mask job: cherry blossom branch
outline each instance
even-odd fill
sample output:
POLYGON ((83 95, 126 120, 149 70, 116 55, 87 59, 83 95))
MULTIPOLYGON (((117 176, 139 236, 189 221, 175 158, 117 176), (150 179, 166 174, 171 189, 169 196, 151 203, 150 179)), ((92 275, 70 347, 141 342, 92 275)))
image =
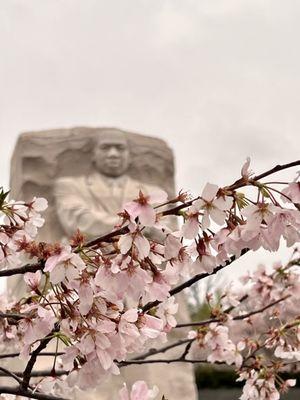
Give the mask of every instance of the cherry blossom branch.
MULTIPOLYGON (((100 237, 86 243, 83 247, 86 248, 96 246, 102 242, 107 242, 107 243, 111 242, 114 237, 125 234, 129 232, 128 226, 123 227, 108 233, 100 237)), ((295 166, 300 165, 300 160, 299 160, 286 164, 278 165, 267 171, 253 178, 252 180, 256 181, 272 174, 279 171, 290 168, 295 166)), ((163 216, 174 215, 178 215, 181 210, 188 207, 192 205, 194 201, 200 197, 197 197, 189 201, 183 202, 182 204, 161 212, 159 214, 163 216)), ((233 185, 227 187, 231 189, 235 189, 246 185, 244 178, 237 180, 233 185)), ((174 203, 174 199, 164 204, 166 205, 170 203, 174 203)))
POLYGON ((35 272, 44 268, 44 264, 45 264, 43 260, 42 260, 37 263, 31 264, 27 264, 21 267, 13 268, 5 270, 0 271, 0 277, 6 277, 15 275, 19 274, 23 274, 22 275, 28 272, 35 272))
MULTIPOLYGON (((101 236, 86 243, 81 247, 86 248, 94 247, 98 245, 103 242, 109 243, 113 241, 111 240, 117 236, 123 235, 129 232, 129 230, 128 226, 125 226, 118 229, 101 236)), ((197 200, 198 197, 183 203, 177 206, 161 212, 159 214, 163 216, 174 215, 178 215, 179 211, 192 205, 195 200, 197 200)), ((75 252, 79 252, 81 250, 75 250, 75 252)))
POLYGON ((25 389, 21 389, 20 387, 0 386, 0 394, 12 394, 12 395, 28 397, 33 399, 42 400, 68 400, 68 399, 60 397, 58 397, 37 392, 38 391, 33 391, 25 389))
MULTIPOLYGON (((156 354, 163 353, 175 347, 180 346, 184 344, 191 345, 195 339, 183 339, 185 340, 180 340, 170 345, 166 346, 159 349, 151 349, 147 352, 139 356, 129 360, 125 362, 135 361, 139 360, 143 360, 151 356, 156 354)), ((240 320, 245 319, 255 314, 260 313, 273 306, 287 299, 291 295, 287 295, 261 308, 245 314, 238 316, 234 317, 233 320, 240 320)), ((211 320, 202 321, 194 323, 180 324, 177 325, 176 328, 192 326, 199 326, 208 324, 212 322, 220 322, 220 319, 209 319, 211 320)), ((226 310, 228 312, 234 308, 231 307, 226 310)), ((241 300, 246 298, 249 296, 245 295, 241 300)))
MULTIPOLYGON (((249 182, 253 181, 257 182, 257 181, 275 173, 286 169, 294 167, 300 165, 300 160, 298 160, 293 162, 281 165, 279 164, 267 171, 259 175, 257 175, 253 178, 249 180, 249 182)), ((234 190, 242 187, 244 186, 249 183, 246 182, 244 178, 240 178, 233 184, 227 187, 229 189, 234 190)))
MULTIPOLYGON (((216 274, 217 272, 233 263, 237 258, 236 256, 231 256, 229 260, 226 261, 224 265, 220 265, 214 268, 214 270, 210 273, 201 273, 194 276, 190 279, 179 285, 171 290, 170 291, 170 296, 174 296, 174 295, 191 286, 195 283, 209 276, 216 274)), ((157 306, 162 302, 157 300, 156 301, 150 302, 145 305, 142 309, 143 312, 149 311, 152 308, 157 306)), ((247 253, 250 249, 242 249, 240 257, 247 253)))
MULTIPOLYGON (((206 363, 204 364, 210 363, 210 362, 204 359, 200 359, 192 360, 179 357, 180 358, 166 359, 160 359, 140 360, 136 360, 124 361, 119 364, 119 368, 131 365, 153 364, 158 363, 168 363, 166 364, 175 363, 189 363, 193 364, 200 363, 206 363)), ((216 364, 227 364, 224 362, 213 362, 216 364)))
MULTIPOLYGON (((287 295, 277 300, 272 302, 265 306, 256 310, 240 315, 233 317, 232 320, 236 321, 245 319, 256 314, 261 313, 269 308, 270 308, 279 303, 282 302, 288 298, 292 296, 291 295, 287 295)), ((179 324, 174 328, 179 328, 195 326, 201 326, 216 322, 222 322, 222 318, 214 318, 210 319, 201 321, 188 323, 179 324)))
POLYGON ((108 233, 99 237, 84 244, 83 248, 93 247, 97 245, 102 242, 107 242, 107 243, 111 242, 114 237, 117 236, 125 234, 129 232, 128 226, 124 226, 126 227, 123 227, 108 233))
MULTIPOLYGON (((47 347, 48 343, 52 340, 52 336, 49 337, 49 335, 47 336, 41 340, 39 346, 33 351, 31 356, 24 371, 23 372, 23 380, 21 386, 22 389, 25 390, 27 389, 31 377, 31 373, 35 363, 36 363, 38 354, 44 349, 47 347)), ((56 325, 52 332, 50 333, 56 333, 59 329, 59 327, 57 323, 56 325)))
POLYGON ((166 346, 162 347, 159 349, 151 349, 147 352, 129 360, 129 361, 136 360, 142 360, 147 358, 153 355, 160 354, 158 353, 163 353, 173 348, 186 344, 192 343, 195 339, 181 339, 176 342, 166 346))
MULTIPOLYGON (((209 320, 186 324, 180 324, 176 327, 208 325, 203 329, 190 333, 189 337, 157 349, 151 349, 129 360, 129 353, 145 347, 151 338, 159 338, 176 326, 175 314, 178 307, 174 295, 228 266, 251 249, 263 248, 275 252, 282 237, 289 246, 300 242, 299 229, 299 212, 281 203, 300 203, 300 182, 291 182, 280 192, 268 187, 259 180, 277 171, 300 165, 300 161, 277 166, 255 177, 249 169, 250 159, 246 160, 241 172, 242 177, 230 186, 221 187, 207 183, 199 197, 190 200, 185 193, 168 202, 166 193, 146 196, 141 191, 138 198, 127 204, 120 216, 124 218, 118 229, 86 243, 80 231, 72 238, 72 245, 39 243, 34 240, 42 221, 39 212, 46 208, 46 200, 34 198, 31 203, 5 201, 6 194, 0 191, 0 210, 9 220, 9 225, 1 225, 0 256, 0 268, 22 265, 23 253, 35 258, 36 263, 1 271, 0 276, 23 275, 29 294, 14 304, 1 297, 0 332, 4 345, 19 341, 18 352, 25 345, 37 345, 22 373, 0 369, 0 375, 14 378, 20 385, 18 391, 32 398, 33 388, 29 385, 31 377, 53 377, 66 374, 77 378, 77 385, 84 387, 84 380, 92 375, 95 386, 100 379, 101 371, 95 370, 93 360, 99 362, 105 370, 110 365, 123 367, 132 364, 182 362, 186 363, 209 362, 205 360, 188 360, 192 342, 208 350, 207 360, 236 365, 240 378, 246 380, 245 391, 253 379, 259 394, 260 388, 254 373, 264 382, 279 386, 275 380, 282 365, 269 358, 275 364, 269 376, 263 371, 268 361, 255 356, 246 379, 242 373, 243 358, 263 341, 262 348, 273 349, 276 357, 290 359, 300 348, 298 333, 299 320, 291 319, 283 307, 277 307, 267 331, 260 339, 245 337, 237 343, 232 338, 231 320, 245 320, 268 309, 295 294, 299 283, 298 268, 288 270, 280 265, 268 270, 263 267, 254 274, 247 275, 243 281, 252 283, 245 297, 258 297, 255 309, 240 307, 227 318, 243 298, 233 289, 228 289, 222 298, 236 305, 226 308, 217 307, 212 311, 209 320), (183 216, 184 223, 179 235, 168 230, 161 239, 148 238, 145 232, 155 226, 157 219, 167 215, 183 216), (67 347, 64 358, 66 369, 54 370, 58 352, 43 352, 49 342, 58 336, 67 347), (36 368, 37 358, 45 354, 55 357, 52 369, 41 371, 36 368), (174 282, 180 282, 181 273, 190 266, 195 275, 170 290, 174 282), (256 200, 234 189, 251 185, 256 200), (177 347, 176 355, 151 357, 177 347), (210 228, 213 222, 222 228, 213 233, 210 228), (124 354, 125 361, 117 362, 118 354, 124 354), (132 297, 134 304, 127 305, 126 296, 132 297), (161 202, 160 212, 152 205, 161 202), (102 348, 103 340, 111 345, 102 348), (59 332, 60 322, 64 328, 63 333, 59 332), (183 239, 195 241, 187 245, 183 239), (285 297, 276 300, 278 293, 285 297), (281 333, 289 330, 287 337, 281 333)), ((46 398, 40 391, 47 391, 47 380, 41 379, 35 393, 46 398)), ((7 353, 2 359, 11 357, 7 353)))
POLYGON ((281 164, 279 164, 267 171, 261 174, 254 177, 253 179, 256 181, 266 177, 280 171, 290 168, 300 165, 300 160, 295 161, 290 163, 279 165, 281 164))

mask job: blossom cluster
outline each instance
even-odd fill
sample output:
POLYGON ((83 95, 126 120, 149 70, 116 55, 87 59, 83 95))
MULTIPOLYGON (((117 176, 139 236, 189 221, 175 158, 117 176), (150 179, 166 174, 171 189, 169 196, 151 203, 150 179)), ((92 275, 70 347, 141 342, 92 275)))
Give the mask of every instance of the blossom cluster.
POLYGON ((9 192, 0 191, 0 204, 2 224, 0 230, 0 270, 2 269, 16 267, 22 263, 21 254, 24 246, 35 238, 40 227, 44 224, 44 220, 41 216, 40 212, 44 211, 47 208, 48 204, 46 200, 42 198, 34 198, 29 204, 22 201, 5 201, 9 192))
MULTIPOLYGON (((251 175, 248 159, 242 170, 241 178, 231 185, 223 187, 207 183, 200 196, 190 199, 186 193, 181 193, 174 199, 168 200, 166 192, 160 191, 147 195, 141 192, 137 198, 126 204, 119 214, 120 220, 114 231, 102 238, 87 243, 80 231, 75 233, 69 244, 36 243, 35 238, 44 221, 40 214, 47 206, 46 199, 34 198, 31 203, 7 201, 7 193, 0 194, 0 209, 4 219, 0 229, 0 276, 14 275, 13 269, 20 266, 24 260, 32 259, 33 263, 20 267, 27 290, 25 295, 13 302, 1 302, 0 338, 3 348, 14 347, 24 361, 31 365, 33 354, 53 342, 60 344, 64 378, 55 375, 61 369, 55 353, 51 378, 40 379, 36 391, 51 391, 55 394, 67 387, 93 388, 110 374, 119 374, 119 368, 130 359, 130 354, 142 352, 148 347, 167 341, 169 332, 176 328, 177 322, 175 318, 178 308, 173 289, 176 284, 179 291, 225 267, 245 252, 262 248, 268 251, 277 251, 282 239, 289 248, 300 241, 299 182, 288 183, 280 191, 275 183, 263 183, 251 175), (170 229, 169 218, 172 214, 183 220, 180 228, 170 229), (254 200, 240 190, 244 187, 251 188, 254 193, 254 200)), ((243 284, 247 286, 247 294, 228 290, 213 311, 211 319, 189 334, 189 339, 206 351, 205 361, 223 362, 234 366, 246 383, 242 399, 273 398, 270 393, 278 392, 274 379, 280 368, 268 365, 258 349, 271 349, 277 359, 300 360, 300 321, 291 314, 289 320, 281 319, 286 307, 299 293, 299 265, 294 263, 285 267, 278 265, 268 271, 261 267, 255 273, 244 278, 243 284), (249 310, 255 315, 272 309, 271 325, 256 340, 245 337, 237 342, 232 335, 232 325, 241 319, 253 324, 249 310), (267 369, 275 373, 263 373, 267 369), (276 312, 271 308, 276 304, 276 312)), ((139 381, 130 394, 125 386, 120 393, 121 399, 151 399, 156 395, 156 390, 151 391, 139 381)), ((31 370, 25 368, 21 386, 28 391, 31 370)), ((281 385, 285 388, 293 385, 289 382, 281 385)))
POLYGON ((283 381, 280 376, 280 371, 290 364, 296 364, 300 359, 300 323, 298 311, 300 302, 299 293, 300 278, 299 269, 299 253, 295 252, 288 264, 284 266, 276 264, 268 268, 261 266, 251 273, 239 278, 244 286, 236 287, 229 287, 219 294, 219 299, 215 299, 208 295, 207 299, 211 313, 211 318, 206 321, 200 321, 197 329, 189 332, 188 338, 195 344, 193 356, 212 363, 222 363, 234 366, 238 372, 240 381, 246 380, 241 400, 258 399, 279 399, 280 394, 295 384, 294 380, 283 381))

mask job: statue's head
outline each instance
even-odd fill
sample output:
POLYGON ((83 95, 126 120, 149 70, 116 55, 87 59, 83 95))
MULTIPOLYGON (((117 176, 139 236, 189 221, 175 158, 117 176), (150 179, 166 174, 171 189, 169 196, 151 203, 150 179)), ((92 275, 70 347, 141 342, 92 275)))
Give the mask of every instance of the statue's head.
POLYGON ((128 143, 126 138, 124 134, 116 130, 109 130, 103 133, 96 141, 94 151, 94 155, 93 159, 96 167, 99 172, 110 177, 118 177, 122 175, 127 172, 129 165, 129 159, 130 155, 128 143))

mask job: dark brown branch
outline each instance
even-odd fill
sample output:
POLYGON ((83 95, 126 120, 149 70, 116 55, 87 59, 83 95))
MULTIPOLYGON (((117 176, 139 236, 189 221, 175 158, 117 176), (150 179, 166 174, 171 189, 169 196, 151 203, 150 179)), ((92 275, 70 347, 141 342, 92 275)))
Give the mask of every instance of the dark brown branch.
POLYGON ((272 307, 277 304, 285 300, 290 297, 291 297, 291 295, 287 295, 257 310, 255 310, 246 314, 240 315, 233 318, 233 320, 240 320, 245 319, 249 317, 262 312, 271 307, 272 307))
POLYGON ((30 390, 20 389, 20 387, 0 386, 0 394, 12 394, 18 396, 22 396, 34 399, 41 400, 69 400, 64 398, 45 394, 35 391, 34 392, 30 390))
POLYGON ((188 354, 193 342, 191 340, 186 346, 184 351, 180 357, 181 360, 186 360, 186 357, 188 354))
POLYGON ((5 318, 9 319, 18 320, 22 319, 26 317, 26 315, 24 315, 13 313, 6 313, 0 312, 0 318, 5 318))
POLYGON ((110 243, 115 236, 117 236, 125 234, 129 232, 128 226, 124 226, 126 227, 123 227, 114 231, 108 233, 104 235, 86 243, 83 247, 92 247, 97 245, 102 242, 110 243))
POLYGON ((300 160, 298 160, 287 164, 277 165, 269 170, 261 174, 257 175, 253 178, 248 180, 248 181, 243 178, 238 179, 238 180, 231 185, 227 187, 228 189, 235 190, 244 186, 251 184, 251 180, 256 182, 274 173, 290 168, 300 165, 300 160))
POLYGON ((195 200, 199 199, 199 196, 189 201, 183 203, 177 206, 164 211, 160 213, 162 216, 175 215, 180 215, 179 212, 183 209, 190 206, 194 203, 195 200))
MULTIPOLYGON (((267 309, 272 307, 277 304, 285 300, 291 296, 292 295, 287 295, 277 300, 272 302, 265 306, 259 309, 249 312, 248 313, 239 315, 232 318, 233 321, 242 320, 259 313, 261 313, 267 309)), ((179 324, 174 328, 179 328, 197 326, 201 326, 216 322, 222 322, 222 319, 218 318, 212 318, 205 320, 196 322, 192 322, 188 323, 179 324)))
POLYGON ((6 277, 15 275, 20 274, 24 274, 28 272, 35 272, 44 268, 44 261, 39 261, 38 263, 32 264, 27 264, 21 267, 13 268, 5 270, 0 271, 0 277, 6 277))
MULTIPOLYGON (((23 380, 21 385, 21 389, 26 390, 29 384, 30 379, 31 377, 31 373, 35 363, 36 363, 38 355, 41 351, 47 347, 48 343, 52 340, 51 336, 47 335, 46 337, 42 339, 38 347, 33 351, 31 356, 24 371, 23 372, 23 380)), ((51 334, 55 333, 59 330, 59 326, 57 323, 55 327, 52 331, 51 334)))
POLYGON ((182 339, 178 341, 169 345, 163 347, 159 349, 151 349, 147 352, 131 359, 131 360, 128 361, 135 360, 141 360, 156 354, 163 353, 173 348, 186 344, 193 342, 196 339, 182 339))
MULTIPOLYGON (((124 367, 130 365, 155 364, 153 363, 167 363, 167 364, 180 362, 178 363, 189 363, 193 364, 200 363, 211 363, 204 359, 189 360, 191 359, 183 359, 179 357, 180 358, 168 359, 159 359, 141 360, 137 360, 123 361, 118 364, 119 368, 124 367)), ((215 361, 214 364, 226 364, 225 362, 221 362, 215 361)))
POLYGON ((298 160, 290 163, 279 165, 279 164, 264 173, 261 174, 254 177, 253 180, 257 181, 268 176, 272 174, 283 170, 286 169, 300 165, 300 160, 298 160))
MULTIPOLYGON (((195 275, 195 276, 171 290, 170 291, 170 296, 172 296, 191 286, 195 283, 207 277, 217 273, 220 270, 228 266, 232 263, 237 259, 235 256, 231 256, 229 260, 228 259, 224 265, 220 265, 215 268, 214 269, 212 273, 203 273, 195 275)), ((145 305, 142 309, 143 312, 149 311, 152 308, 157 306, 162 302, 157 300, 156 301, 150 302, 145 305)), ((242 249, 240 257, 247 253, 250 249, 242 249)))

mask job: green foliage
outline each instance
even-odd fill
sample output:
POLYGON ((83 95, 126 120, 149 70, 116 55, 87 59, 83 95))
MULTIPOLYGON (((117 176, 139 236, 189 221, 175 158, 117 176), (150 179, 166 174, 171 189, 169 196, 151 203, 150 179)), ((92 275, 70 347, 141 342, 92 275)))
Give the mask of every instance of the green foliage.
POLYGON ((3 207, 3 204, 7 201, 7 197, 10 191, 5 192, 3 188, 4 187, 0 187, 0 209, 4 208, 3 207))

